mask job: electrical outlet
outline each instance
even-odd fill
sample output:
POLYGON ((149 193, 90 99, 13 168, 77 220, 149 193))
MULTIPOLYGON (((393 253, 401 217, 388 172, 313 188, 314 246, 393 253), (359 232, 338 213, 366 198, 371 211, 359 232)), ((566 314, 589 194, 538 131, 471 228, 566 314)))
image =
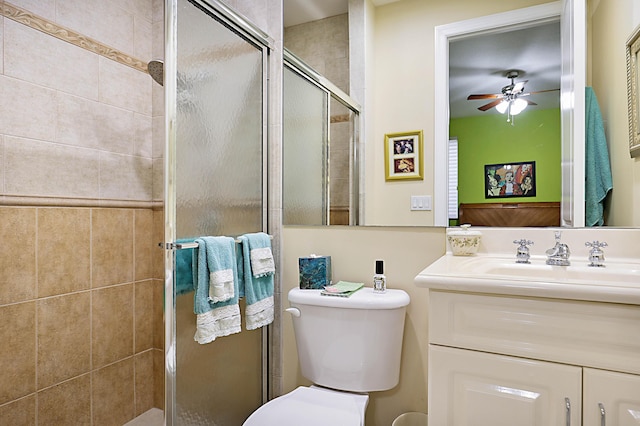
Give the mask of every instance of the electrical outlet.
POLYGON ((430 210, 432 209, 431 205, 432 197, 427 195, 425 196, 411 196, 411 205, 410 210, 414 211, 425 210, 430 210))

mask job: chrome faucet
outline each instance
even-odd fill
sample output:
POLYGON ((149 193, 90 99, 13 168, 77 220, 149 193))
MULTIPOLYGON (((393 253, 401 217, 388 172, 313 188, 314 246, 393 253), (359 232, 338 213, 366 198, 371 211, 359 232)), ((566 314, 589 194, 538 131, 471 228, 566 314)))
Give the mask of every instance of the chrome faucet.
POLYGON ((607 247, 607 242, 600 242, 596 240, 592 242, 586 242, 584 246, 591 247, 589 255, 589 259, 590 263, 589 266, 594 267, 604 267, 604 261, 605 259, 604 254, 603 247, 607 247))
POLYGON ((518 240, 514 240, 513 243, 518 245, 516 256, 516 263, 520 263, 529 264, 530 262, 530 258, 529 245, 533 245, 535 242, 525 239, 518 240))
POLYGON ((555 246, 547 250, 546 251, 547 259, 545 263, 549 265, 562 266, 570 266, 569 256, 570 258, 570 252, 569 247, 565 244, 560 242, 562 231, 555 231, 555 239, 556 241, 555 246))

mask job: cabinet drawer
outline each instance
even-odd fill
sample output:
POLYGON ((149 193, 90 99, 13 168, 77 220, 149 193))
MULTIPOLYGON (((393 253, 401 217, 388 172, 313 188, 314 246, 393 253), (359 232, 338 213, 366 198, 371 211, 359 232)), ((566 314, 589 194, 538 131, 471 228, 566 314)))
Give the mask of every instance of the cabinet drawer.
POLYGON ((430 290, 429 342, 447 346, 473 349, 490 352, 640 374, 640 307, 633 305, 535 298, 507 297, 479 294, 449 292, 430 290))

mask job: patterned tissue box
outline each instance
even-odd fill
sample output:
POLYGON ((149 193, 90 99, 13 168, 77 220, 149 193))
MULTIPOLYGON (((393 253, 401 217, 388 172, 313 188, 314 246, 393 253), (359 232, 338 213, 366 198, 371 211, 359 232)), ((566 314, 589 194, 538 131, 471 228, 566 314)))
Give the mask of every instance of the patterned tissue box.
POLYGON ((331 256, 312 256, 309 257, 299 258, 299 285, 300 289, 322 289, 326 286, 330 285, 332 281, 331 260, 331 256))

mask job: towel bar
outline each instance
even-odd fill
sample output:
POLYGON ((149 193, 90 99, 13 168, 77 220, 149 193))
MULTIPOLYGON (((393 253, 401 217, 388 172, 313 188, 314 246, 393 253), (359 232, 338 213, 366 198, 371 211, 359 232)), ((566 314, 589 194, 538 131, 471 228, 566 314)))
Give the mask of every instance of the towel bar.
MULTIPOLYGON (((174 249, 178 250, 183 249, 189 249, 198 248, 198 244, 194 242, 190 243, 168 243, 164 244, 162 243, 158 243, 159 247, 163 247, 168 250, 170 249, 174 249)), ((239 243, 243 242, 239 239, 235 239, 235 242, 239 244, 239 243)), ((269 238, 273 240, 273 236, 269 235, 269 238)))

